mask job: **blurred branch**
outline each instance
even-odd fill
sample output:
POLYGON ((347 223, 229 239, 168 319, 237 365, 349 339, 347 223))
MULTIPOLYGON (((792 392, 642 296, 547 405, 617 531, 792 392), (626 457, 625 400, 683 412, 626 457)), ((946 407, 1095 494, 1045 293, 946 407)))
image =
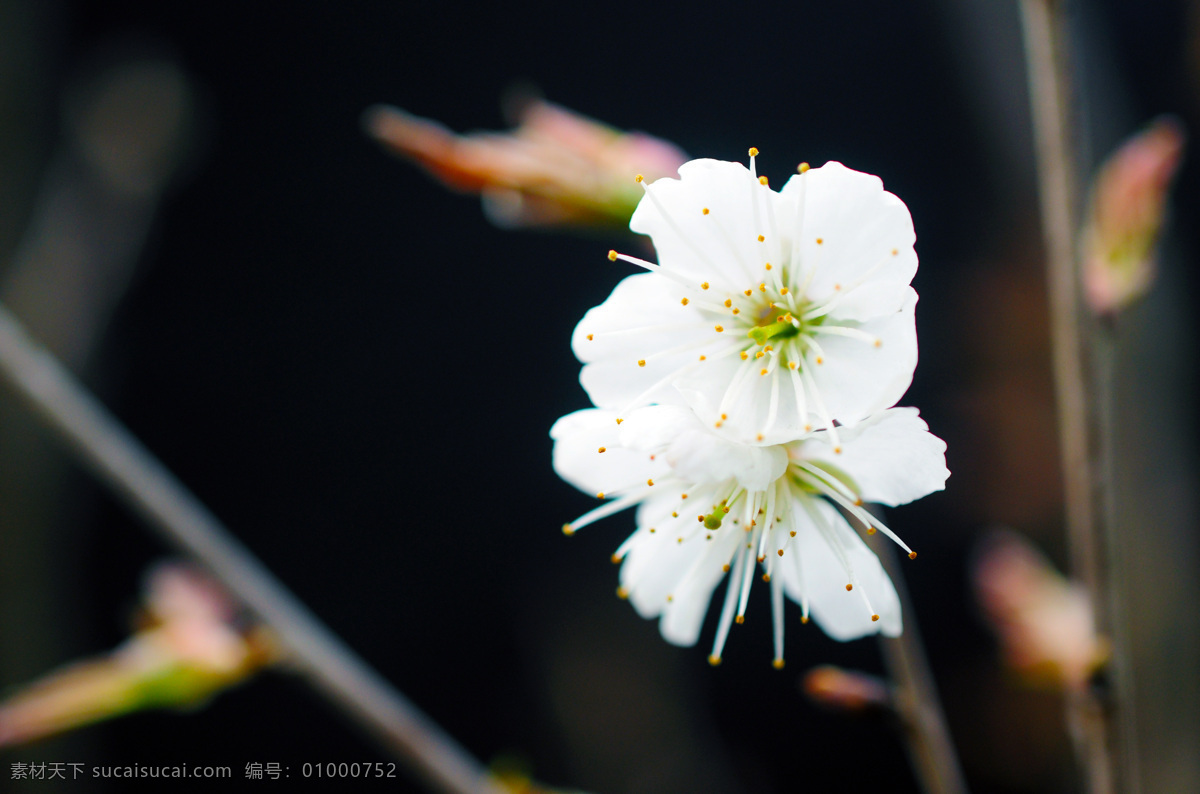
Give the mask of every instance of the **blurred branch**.
POLYGON ((282 647, 305 680, 404 761, 434 789, 455 794, 502 791, 489 778, 483 767, 414 705, 393 688, 313 616, 197 499, 47 352, 31 340, 12 314, 0 305, 0 375, 92 472, 168 541, 200 562, 276 634, 282 647))
POLYGON ((879 543, 876 550, 885 569, 895 585, 905 619, 904 632, 897 638, 880 638, 880 644, 888 674, 895 687, 893 705, 902 722, 906 747, 921 787, 928 794, 966 794, 967 789, 924 650, 912 603, 906 587, 901 564, 891 543, 879 543))
POLYGON ((1091 384, 1098 383, 1102 394, 1111 388, 1111 367, 1099 361, 1098 382, 1096 356, 1109 359, 1095 321, 1090 320, 1085 334, 1081 319, 1080 270, 1075 253, 1075 236, 1080 227, 1080 203, 1073 152, 1062 3, 1057 0, 1022 0, 1021 7, 1046 253, 1054 371, 1068 541, 1072 574, 1087 586, 1099 634, 1109 636, 1112 646, 1112 688, 1103 694, 1094 687, 1071 691, 1068 701, 1068 722, 1088 791, 1099 794, 1120 790, 1136 793, 1138 785, 1134 762, 1135 738, 1132 728, 1132 701, 1121 626, 1114 618, 1111 503, 1107 480, 1111 467, 1106 459, 1110 446, 1105 437, 1110 421, 1103 411, 1110 410, 1110 399, 1090 402, 1091 384))

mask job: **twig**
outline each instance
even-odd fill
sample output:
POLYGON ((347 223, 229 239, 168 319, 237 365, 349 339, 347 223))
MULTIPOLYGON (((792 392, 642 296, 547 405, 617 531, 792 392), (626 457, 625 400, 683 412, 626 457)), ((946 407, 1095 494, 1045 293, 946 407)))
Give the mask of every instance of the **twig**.
POLYGON ((483 766, 373 670, 315 617, 145 448, 45 350, 30 339, 11 312, 0 305, 0 375, 93 473, 168 541, 203 564, 275 633, 303 678, 359 724, 434 789, 451 794, 499 794, 504 790, 490 780, 483 766))
POLYGON ((876 550, 898 593, 905 622, 904 632, 898 638, 880 638, 880 644, 888 674, 896 689, 894 705, 904 724, 906 746, 921 788, 928 794, 966 794, 967 788, 946 723, 945 717, 923 647, 911 600, 906 588, 901 564, 891 543, 880 543, 876 550))
POLYGON ((1068 723, 1090 794, 1107 794, 1119 790, 1135 794, 1138 784, 1133 757, 1136 738, 1133 732, 1130 680, 1123 655, 1124 636, 1114 618, 1111 546, 1111 507, 1107 487, 1109 445, 1106 440, 1108 400, 1090 401, 1091 374, 1098 375, 1101 396, 1112 386, 1103 382, 1112 372, 1107 366, 1096 369, 1097 335, 1094 321, 1086 334, 1081 330, 1080 281, 1074 242, 1079 225, 1080 201, 1074 171, 1077 165, 1072 154, 1061 1, 1056 0, 1021 0, 1021 8, 1047 264, 1052 349, 1071 574, 1088 586, 1097 631, 1112 642, 1112 686, 1106 694, 1094 689, 1068 693, 1068 723))

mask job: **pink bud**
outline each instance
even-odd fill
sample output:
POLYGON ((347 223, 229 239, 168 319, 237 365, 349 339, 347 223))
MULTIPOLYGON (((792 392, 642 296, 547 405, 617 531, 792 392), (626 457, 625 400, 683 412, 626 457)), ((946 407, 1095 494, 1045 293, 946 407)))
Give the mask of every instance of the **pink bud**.
POLYGON ((369 134, 398 156, 416 163, 452 190, 481 194, 488 217, 500 226, 626 226, 643 192, 633 179, 639 173, 650 179, 672 175, 688 157, 671 144, 644 134, 622 132, 541 99, 528 101, 518 111, 519 125, 510 133, 477 133, 458 135, 434 121, 414 116, 394 107, 378 106, 368 109, 363 120, 369 134))
POLYGON ((1157 272, 1156 249, 1160 230, 1166 214, 1168 189, 1182 157, 1185 136, 1181 123, 1173 117, 1161 117, 1127 141, 1105 161, 1095 176, 1081 240, 1084 287, 1087 300, 1094 312, 1110 316, 1137 300, 1148 291, 1157 272))

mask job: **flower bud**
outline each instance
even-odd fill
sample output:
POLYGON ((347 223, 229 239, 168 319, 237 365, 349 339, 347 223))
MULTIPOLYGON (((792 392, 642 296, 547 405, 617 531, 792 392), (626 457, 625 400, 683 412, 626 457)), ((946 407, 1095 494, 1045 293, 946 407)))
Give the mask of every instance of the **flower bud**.
POLYGON ((1092 610, 1085 588, 1060 575, 1034 546, 1015 533, 997 533, 986 542, 973 571, 975 590, 989 623, 998 636, 1005 663, 1029 683, 1076 690, 1083 688, 1108 656, 1107 643, 1095 633, 1092 610))
POLYGON ((170 564, 157 567, 148 578, 141 628, 130 639, 107 654, 76 662, 24 687, 0 705, 0 747, 19 744, 147 708, 191 707, 203 702, 220 691, 241 682, 275 658, 273 645, 260 628, 245 630, 235 625, 235 606, 213 582, 190 569, 170 564))
POLYGON ((459 136, 440 124, 383 104, 368 109, 363 120, 368 133, 396 155, 419 165, 450 189, 482 195, 487 216, 502 227, 626 226, 644 191, 634 180, 635 173, 651 179, 673 174, 688 157, 672 144, 642 133, 622 132, 543 100, 526 101, 517 112, 519 125, 509 133, 474 133, 459 136))
POLYGON ((1167 192, 1182 157, 1185 135, 1180 122, 1172 117, 1160 117, 1143 131, 1128 140, 1102 164, 1095 178, 1081 238, 1085 295, 1089 305, 1096 314, 1110 316, 1136 301, 1148 291, 1156 274, 1157 241, 1167 210, 1167 192))

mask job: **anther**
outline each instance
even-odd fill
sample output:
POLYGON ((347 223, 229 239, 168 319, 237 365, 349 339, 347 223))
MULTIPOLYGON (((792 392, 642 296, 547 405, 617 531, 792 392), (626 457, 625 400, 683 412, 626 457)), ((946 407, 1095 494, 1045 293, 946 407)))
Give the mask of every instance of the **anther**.
POLYGON ((786 296, 789 292, 788 288, 784 287, 783 286, 780 290, 780 294, 786 296))
POLYGON ((768 185, 768 180, 766 176, 760 176, 758 180, 760 184, 765 186, 768 185))
POLYGON ((771 580, 770 574, 764 573, 762 576, 762 581, 765 583, 769 583, 771 580))
POLYGON ((765 355, 765 352, 760 350, 761 351, 757 351, 755 355, 756 359, 761 358, 765 355))
POLYGON ((676 517, 677 518, 679 514, 675 511, 672 512, 672 517, 676 517))
POLYGON ((798 365, 796 361, 791 361, 789 362, 788 363, 788 367, 793 370, 796 370, 798 365))
POLYGON ((730 306, 731 308, 732 303, 731 299, 726 299, 724 302, 725 307, 729 308, 730 306))
POLYGON ((722 420, 726 420, 728 419, 728 415, 724 413, 723 413, 720 415, 722 420))
POLYGON ((819 245, 823 244, 823 238, 818 238, 820 237, 816 238, 816 243, 819 245))
POLYGON ((766 291, 765 283, 760 283, 758 287, 761 293, 766 291))
POLYGON ((643 367, 646 365, 646 361, 643 359, 637 362, 639 367, 643 367))
POLYGON ((705 355, 700 355, 699 357, 699 361, 705 361, 707 358, 707 356, 705 355))
POLYGON ((614 554, 610 557, 612 564, 619 564, 623 559, 620 555, 614 554))
POLYGON ((740 357, 743 361, 748 359, 748 353, 747 351, 743 351, 740 353, 740 357))
POLYGON ((708 661, 711 666, 715 667, 720 665, 722 660, 721 657, 715 655, 711 655, 708 657, 708 661))
POLYGON ((700 286, 704 290, 708 290, 709 288, 709 283, 707 282, 702 282, 700 286))
POLYGON ((842 447, 838 446, 834 448, 834 453, 837 454, 842 454, 842 447))
POLYGON ((621 599, 627 599, 629 594, 628 590, 624 587, 619 587, 616 591, 616 595, 621 599))
POLYGON ((802 624, 807 624, 809 621, 809 617, 805 615, 801 617, 801 620, 802 624))
POLYGON ((562 530, 563 534, 569 537, 576 533, 572 525, 568 523, 562 525, 562 530))
POLYGON ((757 240, 760 242, 764 242, 765 241, 765 237, 761 234, 757 236, 757 240))
POLYGON ((598 448, 598 452, 600 453, 604 453, 606 451, 606 447, 602 446, 598 448))
POLYGON ((586 339, 591 342, 594 338, 594 334, 587 334, 586 339))
POLYGON ((719 333, 724 331, 724 330, 723 326, 719 325, 715 325, 715 330, 719 333))
POLYGON ((739 615, 735 618, 735 622, 739 625, 740 625, 744 624, 745 620, 744 616, 743 615, 739 615))
POLYGON ((893 256, 897 256, 898 254, 898 249, 892 249, 891 254, 893 256))
POLYGON ((635 182, 640 183, 644 182, 644 176, 641 174, 637 174, 635 177, 635 182))
POLYGON ((601 500, 605 498, 605 493, 603 492, 599 492, 596 494, 596 498, 601 500))
POLYGON ((757 562, 761 564, 765 561, 765 555, 761 555, 757 557, 757 562))
POLYGON ((876 339, 873 343, 874 347, 879 348, 882 346, 882 340, 880 339, 876 339))
POLYGON ((705 519, 705 516, 701 515, 697 515, 697 519, 699 523, 703 523, 705 519))
POLYGON ((767 262, 766 264, 765 262, 765 269, 769 271, 770 270, 772 270, 772 266, 771 263, 767 262))
POLYGON ((785 663, 783 658, 777 658, 772 661, 772 665, 774 669, 779 670, 784 669, 785 663))
POLYGON ((915 551, 911 551, 908 555, 910 559, 915 559, 917 558, 917 554, 915 551))
POLYGON ((620 425, 623 421, 623 419, 621 418, 616 418, 616 424, 620 425))
POLYGON ((803 162, 798 165, 797 171, 802 174, 810 170, 810 166, 807 162, 803 162))
POLYGON ((784 556, 784 551, 783 549, 779 549, 777 552, 778 556, 780 556, 780 557, 784 556))
POLYGON ((740 309, 736 307, 735 306, 732 310, 732 314, 736 315, 740 314, 740 309))
POLYGON ((732 567, 727 563, 722 566, 722 568, 723 572, 728 573, 732 567))
POLYGON ((876 534, 876 528, 874 527, 868 526, 866 530, 866 531, 868 535, 872 535, 876 534))
POLYGON ((756 441, 761 442, 764 438, 763 434, 760 433, 756 435, 756 441))
POLYGON ((744 289, 744 294, 749 297, 753 294, 753 290, 751 289, 746 289, 745 291, 744 289))
POLYGON ((815 361, 816 365, 822 365, 824 361, 825 360, 821 357, 817 357, 815 361))
POLYGON ((853 589, 853 584, 849 582, 846 586, 846 590, 848 591, 852 591, 853 589))
POLYGON ((686 307, 689 303, 689 298, 685 297, 681 299, 681 304, 686 307))
POLYGON ((688 498, 688 494, 684 493, 685 494, 681 494, 681 499, 686 499, 688 498))
POLYGON ((769 373, 767 368, 763 368, 760 372, 760 376, 765 376, 769 373))
POLYGON ((877 614, 872 614, 871 618, 873 622, 877 622, 880 618, 881 617, 877 614))
POLYGON ((789 534, 790 534, 790 537, 795 537, 797 533, 796 530, 791 530, 789 534))
POLYGON ((618 259, 618 255, 617 251, 610 249, 607 256, 609 260, 614 262, 618 259))
POLYGON ((652 479, 648 479, 647 481, 647 485, 649 486, 653 486, 654 484, 653 480, 652 479))
POLYGON ((754 157, 758 155, 760 151, 755 147, 750 147, 749 152, 748 152, 750 157, 754 157))
POLYGON ((710 214, 710 211, 707 207, 702 209, 702 214, 706 216, 710 214))

